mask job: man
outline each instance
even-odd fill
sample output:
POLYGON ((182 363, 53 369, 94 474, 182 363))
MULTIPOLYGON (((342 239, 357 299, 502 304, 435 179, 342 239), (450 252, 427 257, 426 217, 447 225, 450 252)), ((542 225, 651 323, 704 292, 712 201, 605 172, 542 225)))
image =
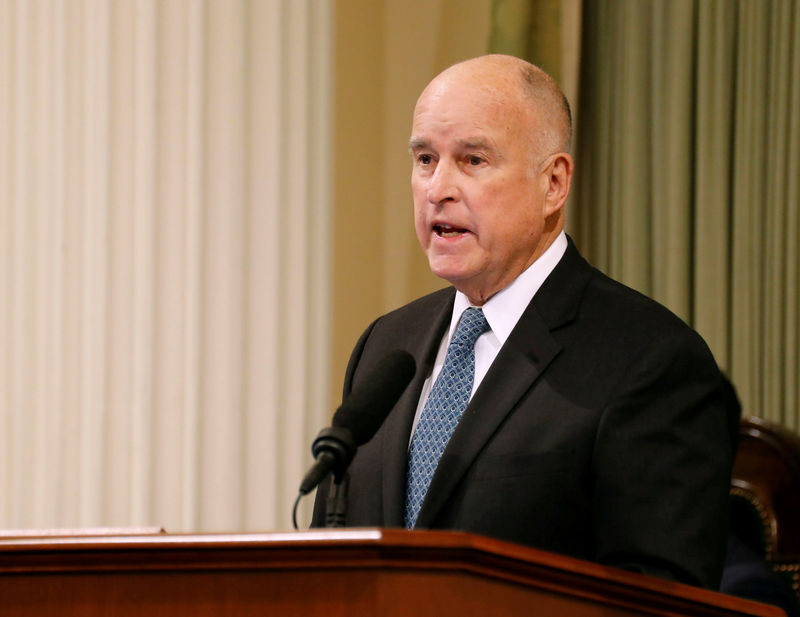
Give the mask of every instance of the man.
MULTIPOLYGON (((508 56, 486 56, 454 65, 435 78, 422 93, 415 107, 411 140, 415 230, 433 272, 453 285, 375 320, 357 343, 348 366, 344 389, 346 396, 391 349, 404 348, 416 358, 417 374, 374 438, 359 450, 350 468, 348 525, 458 529, 716 589, 725 549, 727 500, 733 453, 731 429, 738 419, 736 406, 706 345, 695 332, 660 305, 611 280, 585 263, 562 229, 574 163, 568 152, 571 124, 567 101, 552 79, 533 65, 508 56)), ((318 495, 314 524, 321 523, 327 484, 318 495)))

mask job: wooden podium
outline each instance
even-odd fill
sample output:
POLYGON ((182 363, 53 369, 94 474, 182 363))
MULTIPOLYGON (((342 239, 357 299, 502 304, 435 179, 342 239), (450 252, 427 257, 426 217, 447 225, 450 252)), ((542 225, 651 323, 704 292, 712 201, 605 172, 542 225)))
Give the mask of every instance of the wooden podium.
POLYGON ((524 615, 573 617, 630 615, 691 616, 781 616, 782 610, 724 595, 464 533, 365 529, 261 534, 173 535, 169 534, 0 537, 0 615, 50 616, 215 616, 390 617, 465 616, 498 617, 524 615))

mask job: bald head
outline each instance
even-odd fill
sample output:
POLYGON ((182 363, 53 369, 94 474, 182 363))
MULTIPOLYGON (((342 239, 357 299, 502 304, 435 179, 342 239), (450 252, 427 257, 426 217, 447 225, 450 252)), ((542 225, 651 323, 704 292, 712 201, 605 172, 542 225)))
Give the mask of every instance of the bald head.
POLYGON ((420 96, 420 102, 427 96, 457 85, 466 89, 480 90, 504 108, 506 113, 522 123, 523 130, 528 133, 540 155, 544 156, 559 152, 569 152, 572 133, 572 119, 568 101, 556 82, 543 70, 528 62, 512 56, 496 54, 478 57, 453 65, 434 78, 420 96))

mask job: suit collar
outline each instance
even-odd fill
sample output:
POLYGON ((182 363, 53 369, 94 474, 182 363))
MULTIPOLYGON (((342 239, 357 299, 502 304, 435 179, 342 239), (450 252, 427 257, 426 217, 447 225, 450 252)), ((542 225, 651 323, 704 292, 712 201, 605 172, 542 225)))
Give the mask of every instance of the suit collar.
POLYGON ((583 295, 587 285, 592 276, 593 270, 577 250, 572 239, 567 235, 568 245, 563 257, 536 293, 532 301, 532 305, 542 320, 550 330, 554 330, 574 320, 578 312, 583 295))
MULTIPOLYGON (((527 307, 536 293, 561 260, 569 245, 565 232, 561 232, 543 254, 531 264, 510 284, 495 294, 481 307, 485 316, 491 327, 493 336, 497 338, 500 345, 505 343, 527 307)), ((453 317, 450 327, 450 337, 454 333, 462 311, 471 305, 467 296, 457 291, 454 306, 453 317)))

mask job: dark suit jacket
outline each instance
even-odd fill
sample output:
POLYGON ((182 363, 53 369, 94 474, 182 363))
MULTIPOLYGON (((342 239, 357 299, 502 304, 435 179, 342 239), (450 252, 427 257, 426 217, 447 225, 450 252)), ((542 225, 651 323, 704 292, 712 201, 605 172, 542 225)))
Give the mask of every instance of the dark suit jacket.
MULTIPOLYGON (((727 502, 738 408, 704 341, 691 329, 659 304, 612 280, 587 264, 570 241, 567 252, 530 303, 476 392, 444 452, 418 517, 417 528, 458 529, 708 587, 717 588, 725 551, 727 502)), ((417 361, 417 374, 374 438, 360 448, 350 467, 348 526, 402 527, 408 449, 411 428, 423 382, 430 373, 442 337, 451 319, 454 289, 438 291, 376 320, 358 340, 347 370, 344 391, 346 396, 389 351, 398 348, 408 350, 417 361)), ((319 490, 313 524, 322 525, 327 482, 319 490)))

